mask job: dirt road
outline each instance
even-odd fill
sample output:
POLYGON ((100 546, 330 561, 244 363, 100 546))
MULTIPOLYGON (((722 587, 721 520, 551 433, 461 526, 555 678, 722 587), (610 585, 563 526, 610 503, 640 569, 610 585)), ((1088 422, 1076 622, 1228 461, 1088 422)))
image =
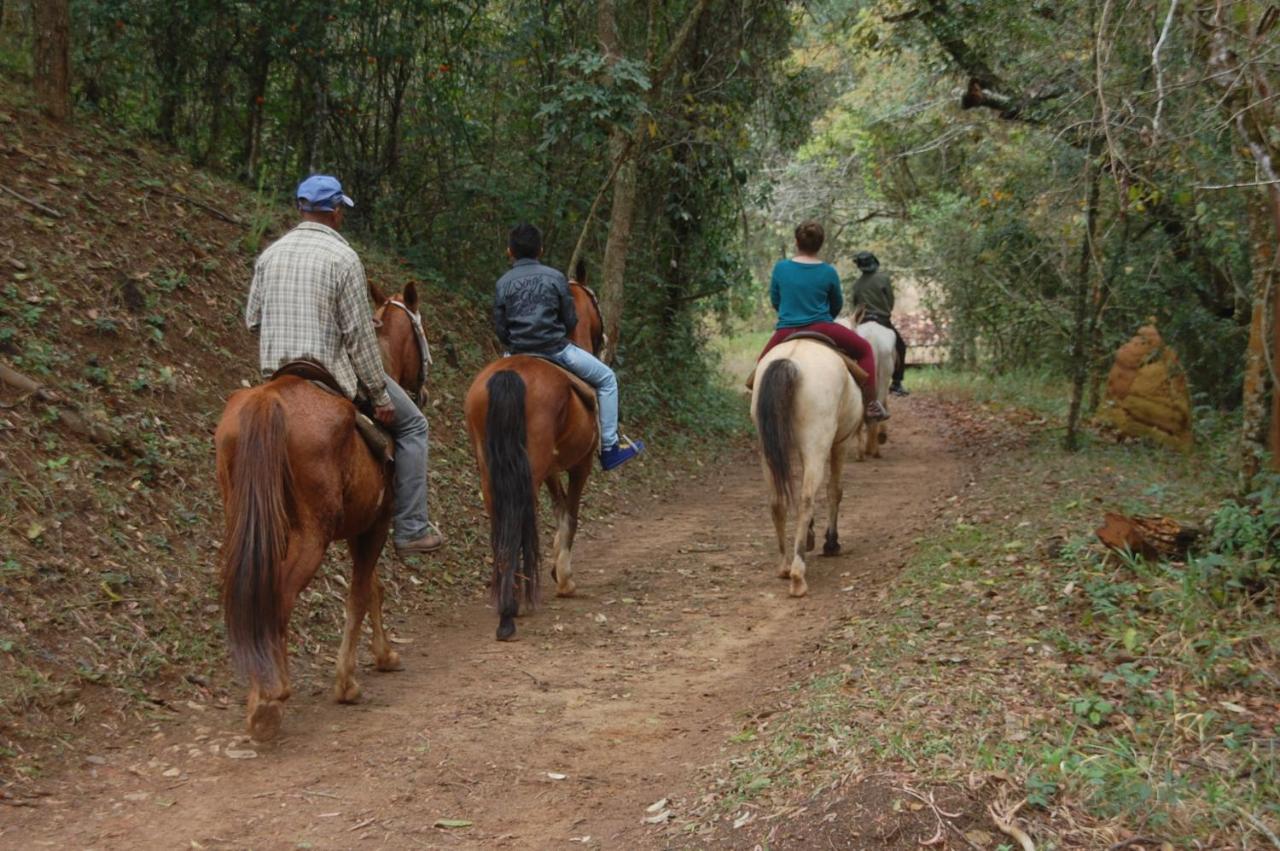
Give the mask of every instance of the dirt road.
POLYGON ((608 525, 584 526, 574 558, 579 597, 549 600, 521 622, 519 643, 496 643, 493 613, 480 600, 440 617, 401 623, 396 630, 406 670, 384 675, 370 670, 367 646, 361 648, 364 703, 343 707, 328 701, 329 676, 301 678, 286 714, 283 739, 266 748, 241 739, 241 711, 191 710, 144 742, 107 741, 76 770, 46 785, 52 794, 37 806, 0 812, 0 847, 115 848, 658 848, 681 844, 669 827, 641 824, 649 804, 666 797, 675 811, 698 797, 697 768, 716 759, 751 708, 807 670, 809 648, 835 618, 851 615, 892 577, 918 533, 960 481, 965 462, 946 448, 925 401, 898 403, 885 459, 846 466, 841 557, 810 559, 808 598, 789 600, 786 582, 774 577, 774 544, 757 460, 746 451, 728 460, 721 471, 695 476, 675 499, 640 503, 608 525))

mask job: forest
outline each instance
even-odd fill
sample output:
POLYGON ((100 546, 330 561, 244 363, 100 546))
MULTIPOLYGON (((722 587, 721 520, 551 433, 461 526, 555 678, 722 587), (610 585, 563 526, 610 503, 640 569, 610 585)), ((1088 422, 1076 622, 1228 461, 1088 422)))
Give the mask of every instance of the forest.
POLYGON ((0 0, 0 710, 0 816, 11 803, 21 825, 0 830, 0 848, 34 830, 57 844, 161 846, 188 827, 193 847, 213 847, 232 833, 224 813, 248 814, 251 846, 341 847, 359 836, 391 846, 548 847, 570 840, 591 847, 1279 848, 1280 626, 1280 3, 1257 0, 0 0), (381 569, 404 674, 366 679, 372 750, 325 696, 348 588, 346 548, 336 547, 294 616, 291 650, 299 675, 283 742, 268 749, 240 735, 240 687, 228 669, 215 572, 223 523, 210 440, 227 394, 260 381, 242 314, 255 258, 295 222, 294 187, 311 173, 335 174, 355 203, 344 229, 382 292, 416 289, 435 361, 422 408, 431 424, 431 501, 450 542, 442 556, 381 569), (586 491, 577 598, 549 600, 520 625, 530 638, 498 653, 489 642, 487 510, 462 408, 470 379, 500 352, 489 314, 513 224, 540 226, 551 267, 584 267, 598 302, 626 425, 652 447, 633 473, 599 473, 586 491), (811 593, 800 602, 764 579, 774 557, 754 422, 740 385, 775 323, 769 275, 809 219, 826 227, 821 255, 849 285, 865 250, 918 298, 936 364, 906 329, 909 398, 894 398, 885 456, 844 467, 844 554, 810 562, 811 593), (1114 430, 1116 352, 1145 327, 1158 331, 1171 385, 1186 388, 1188 419, 1174 449, 1114 430), (394 767, 385 782, 343 768, 347 792, 318 779, 329 740, 356 765, 394 767), (257 814, 280 796, 306 806, 274 826, 257 814), (1117 523, 1159 534, 1116 547, 1103 531, 1117 523), (394 713, 421 700, 422 725, 394 713))

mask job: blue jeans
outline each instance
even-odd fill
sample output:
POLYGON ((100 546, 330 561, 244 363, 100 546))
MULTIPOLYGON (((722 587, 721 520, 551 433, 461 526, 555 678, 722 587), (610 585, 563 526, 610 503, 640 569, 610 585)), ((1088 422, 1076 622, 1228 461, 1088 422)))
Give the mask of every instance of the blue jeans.
POLYGON ((395 418, 389 428, 395 438, 393 537, 395 542, 403 544, 419 539, 429 532, 427 497, 428 447, 428 424, 425 416, 403 389, 389 375, 386 379, 386 387, 395 411, 395 418))
POLYGON ((599 419, 602 449, 608 449, 618 444, 618 386, 615 374, 608 366, 588 352, 570 342, 563 351, 550 357, 557 363, 596 388, 599 404, 599 419))

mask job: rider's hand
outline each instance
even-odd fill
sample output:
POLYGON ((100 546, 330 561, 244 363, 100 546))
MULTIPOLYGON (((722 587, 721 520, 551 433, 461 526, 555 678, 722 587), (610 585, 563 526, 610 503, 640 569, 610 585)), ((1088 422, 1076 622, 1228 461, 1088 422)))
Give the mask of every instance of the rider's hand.
POLYGON ((395 409, 393 405, 389 403, 385 405, 376 407, 374 413, 377 420, 383 424, 389 426, 394 422, 395 416, 395 409))

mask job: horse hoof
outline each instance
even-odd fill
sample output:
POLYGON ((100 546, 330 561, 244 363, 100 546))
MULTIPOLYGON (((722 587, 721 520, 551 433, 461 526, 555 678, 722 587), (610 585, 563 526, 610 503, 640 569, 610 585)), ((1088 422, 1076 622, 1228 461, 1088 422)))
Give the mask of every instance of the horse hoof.
POLYGON ((877 438, 879 444, 883 444, 887 442, 888 438, 887 431, 882 428, 879 432, 877 438))
POLYGON ((839 555, 842 551, 839 542, 828 542, 824 544, 823 551, 823 555, 829 557, 839 555))
POLYGON ((278 735, 282 719, 283 706, 279 701, 274 700, 259 702, 250 715, 248 721, 248 732, 251 738, 260 742, 270 741, 278 735))
POLYGON ((790 579, 791 574, 789 566, 784 566, 777 571, 777 577, 781 579, 790 579))
POLYGON ((361 689, 357 682, 351 678, 345 685, 340 682, 335 685, 334 697, 336 702, 346 704, 352 704, 358 702, 361 694, 361 689))
POLYGON ((573 597, 576 593, 576 584, 569 580, 563 587, 558 587, 556 594, 559 597, 573 597))
POLYGON ((789 593, 791 597, 799 598, 807 595, 807 582, 802 578, 797 578, 793 577, 791 580, 791 585, 789 593))
POLYGON ((403 670, 403 665, 399 655, 395 650, 390 650, 384 658, 375 662, 376 669, 380 671, 387 672, 403 670))
POLYGON ((512 641, 517 640, 515 636, 516 628, 514 618, 504 617, 501 621, 496 633, 496 637, 498 641, 512 641))

